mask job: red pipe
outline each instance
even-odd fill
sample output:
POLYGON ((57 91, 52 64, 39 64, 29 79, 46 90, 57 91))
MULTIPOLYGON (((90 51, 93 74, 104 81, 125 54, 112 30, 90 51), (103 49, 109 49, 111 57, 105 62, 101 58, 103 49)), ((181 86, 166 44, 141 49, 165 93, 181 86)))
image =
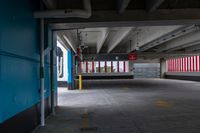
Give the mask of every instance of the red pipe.
POLYGON ((198 70, 198 56, 195 56, 196 60, 196 73, 198 70))
POLYGON ((124 72, 126 72, 126 62, 124 60, 123 64, 124 62, 124 72))
POLYGON ((188 58, 184 57, 184 72, 188 71, 187 70, 187 59, 188 58))
POLYGON ((176 59, 174 59, 174 73, 176 70, 176 59))
POLYGON ((180 59, 178 57, 177 62, 178 60, 177 68, 178 70, 176 71, 180 72, 180 59))
POLYGON ((181 72, 185 71, 184 70, 184 58, 182 58, 182 68, 181 72))
POLYGON ((117 72, 119 72, 119 61, 117 61, 117 72))
POLYGON ((92 73, 94 73, 94 61, 92 61, 92 73))
POLYGON ((186 72, 189 72, 190 71, 189 66, 189 57, 186 57, 187 62, 186 66, 187 66, 186 72))
POLYGON ((170 59, 170 73, 172 70, 172 59, 170 59))
POLYGON ((173 59, 171 59, 171 65, 170 69, 171 68, 170 70, 172 73, 173 69, 173 59))
POLYGON ((182 69, 182 58, 179 58, 180 65, 179 68, 180 66, 179 70, 181 73, 182 69))
POLYGON ((180 68, 179 62, 179 58, 177 58, 177 70, 179 73, 179 66, 180 68))
POLYGON ((183 61, 183 72, 185 72, 186 68, 186 58, 184 56, 183 61))
POLYGON ((113 72, 113 61, 111 61, 111 72, 113 72))
POLYGON ((199 56, 199 72, 200 70, 200 54, 199 56))
POLYGON ((190 60, 190 72, 192 72, 192 66, 193 68, 192 64, 193 60, 191 55, 190 60))
POLYGON ((180 68, 179 62, 179 58, 177 58, 177 72, 179 72, 179 66, 180 68))
POLYGON ((182 69, 182 58, 179 58, 180 65, 179 68, 180 66, 179 70, 181 73, 182 69))
POLYGON ((193 66, 193 73, 195 70, 195 56, 191 57, 193 58, 193 64, 192 62, 193 66))
POLYGON ((168 60, 168 73, 170 70, 170 60, 168 60))
POLYGON ((173 59, 175 60, 175 73, 177 70, 177 59, 173 59))
POLYGON ((86 73, 88 73, 88 61, 86 61, 86 73))
POLYGON ((105 61, 105 74, 107 71, 107 61, 105 61))
POLYGON ((100 61, 98 61, 98 71, 100 74, 100 61))

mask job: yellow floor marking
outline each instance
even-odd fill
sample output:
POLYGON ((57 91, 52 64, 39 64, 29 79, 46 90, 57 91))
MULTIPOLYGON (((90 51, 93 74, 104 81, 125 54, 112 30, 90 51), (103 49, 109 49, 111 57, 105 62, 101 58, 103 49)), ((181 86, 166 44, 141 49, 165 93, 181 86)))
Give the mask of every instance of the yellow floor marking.
POLYGON ((164 100, 159 100, 157 101, 156 102, 156 106, 162 108, 170 108, 174 106, 174 104, 168 101, 164 100))
MULTIPOLYGON (((81 129, 89 128, 89 115, 86 111, 82 116, 82 118, 81 129)), ((82 133, 87 133, 87 131, 85 130, 83 130, 82 133)))

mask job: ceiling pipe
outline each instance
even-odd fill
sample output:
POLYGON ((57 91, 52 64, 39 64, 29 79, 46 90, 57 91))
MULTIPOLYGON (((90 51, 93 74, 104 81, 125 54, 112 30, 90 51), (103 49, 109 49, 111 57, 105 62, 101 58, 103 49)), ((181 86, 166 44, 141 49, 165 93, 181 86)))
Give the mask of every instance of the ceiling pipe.
POLYGON ((91 4, 91 0, 85 0, 83 1, 84 9, 80 10, 82 9, 73 9, 57 10, 53 10, 41 11, 37 11, 34 13, 34 17, 37 18, 90 18, 92 14, 91 4))

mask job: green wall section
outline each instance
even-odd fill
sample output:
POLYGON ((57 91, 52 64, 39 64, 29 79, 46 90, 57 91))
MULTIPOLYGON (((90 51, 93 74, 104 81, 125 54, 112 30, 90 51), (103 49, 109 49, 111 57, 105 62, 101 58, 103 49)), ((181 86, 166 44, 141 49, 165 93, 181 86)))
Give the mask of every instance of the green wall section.
MULTIPOLYGON (((39 0, 1 0, 0 3, 0 66, 0 123, 1 123, 21 112, 38 103, 40 99, 40 95, 39 91, 40 87, 40 79, 39 70, 40 64, 39 59, 39 40, 40 36, 39 31, 39 21, 33 18, 33 11, 39 8, 39 0)), ((45 82, 46 96, 47 98, 50 94, 50 53, 45 58, 45 82)), ((52 41, 45 41, 49 43, 52 41)), ((50 31, 46 33, 51 33, 50 31)))

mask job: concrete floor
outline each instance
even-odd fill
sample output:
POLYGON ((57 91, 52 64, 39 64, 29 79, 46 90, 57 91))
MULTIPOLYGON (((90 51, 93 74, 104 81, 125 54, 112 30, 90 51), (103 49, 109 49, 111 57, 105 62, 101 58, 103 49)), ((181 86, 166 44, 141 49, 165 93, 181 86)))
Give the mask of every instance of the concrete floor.
POLYGON ((40 127, 33 133, 200 133, 200 83, 198 82, 173 80, 151 79, 134 79, 136 80, 101 81, 85 82, 84 85, 87 90, 79 91, 68 91, 64 88, 60 89, 59 96, 59 106, 57 109, 57 115, 48 118, 46 127, 40 127))

